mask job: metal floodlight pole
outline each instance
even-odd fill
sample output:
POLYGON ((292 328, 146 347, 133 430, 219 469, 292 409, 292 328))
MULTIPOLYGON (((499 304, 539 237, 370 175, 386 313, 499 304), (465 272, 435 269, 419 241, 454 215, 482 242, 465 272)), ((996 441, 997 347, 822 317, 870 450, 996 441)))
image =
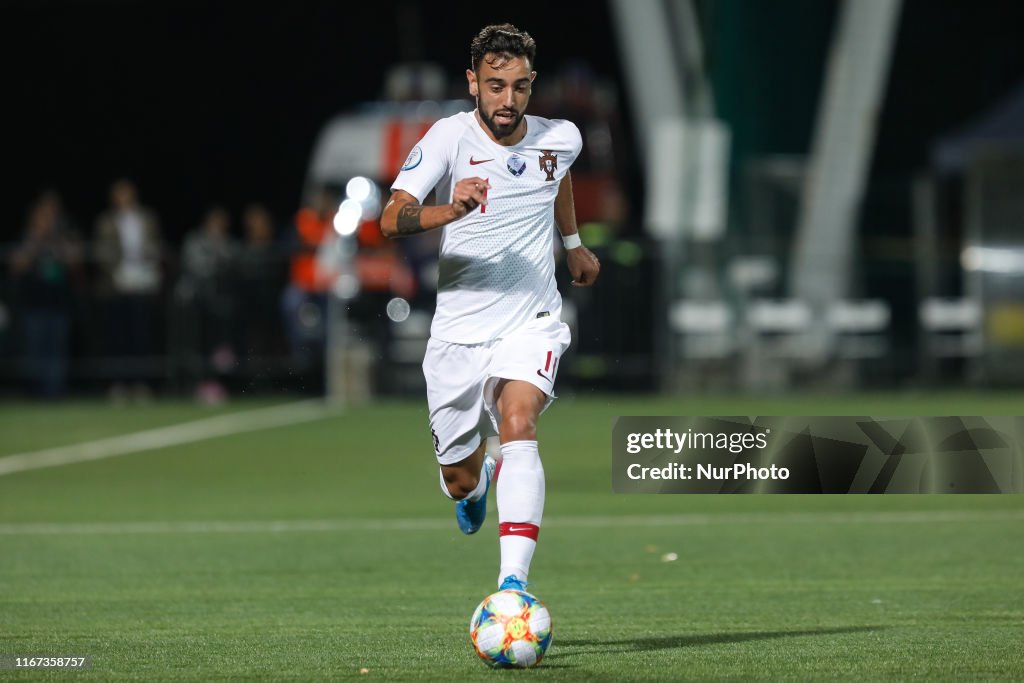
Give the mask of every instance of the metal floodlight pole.
POLYGON ((865 186, 876 133, 878 112, 881 105, 902 0, 847 0, 842 7, 828 64, 799 215, 791 276, 794 296, 813 302, 826 303, 848 296, 851 277, 852 257, 857 217, 865 186))
POLYGON ((347 315, 347 302, 340 297, 333 291, 328 291, 326 304, 324 382, 325 400, 332 405, 343 407, 345 402, 343 374, 345 370, 342 361, 345 349, 350 345, 347 315))
POLYGON ((661 278, 654 332, 654 351, 662 389, 671 388, 676 371, 676 347, 668 320, 669 305, 676 296, 682 253, 686 200, 688 195, 687 176, 683 171, 682 147, 685 143, 685 109, 684 72, 671 40, 671 24, 666 5, 659 1, 637 3, 629 0, 610 0, 610 8, 615 21, 619 49, 626 72, 636 136, 648 167, 646 209, 648 231, 660 241, 661 278))
POLYGON ((354 236, 339 236, 322 246, 324 267, 334 271, 335 279, 326 293, 326 311, 324 349, 324 380, 325 400, 335 406, 342 407, 347 403, 352 379, 350 350, 353 344, 351 325, 348 314, 348 303, 358 292, 358 285, 353 272, 352 261, 356 248, 354 236))

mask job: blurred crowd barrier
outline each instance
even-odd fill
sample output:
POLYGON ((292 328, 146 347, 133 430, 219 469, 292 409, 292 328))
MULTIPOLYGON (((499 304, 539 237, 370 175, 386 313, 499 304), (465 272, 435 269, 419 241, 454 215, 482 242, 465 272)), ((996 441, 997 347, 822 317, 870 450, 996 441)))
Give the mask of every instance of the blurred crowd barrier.
MULTIPOLYGON (((176 249, 163 243, 149 210, 101 216, 88 240, 62 217, 58 197, 48 193, 31 209, 23 241, 3 247, 0 299, 0 384, 7 395, 107 394, 112 400, 144 400, 155 394, 190 395, 212 404, 241 393, 326 393, 353 400, 392 395, 417 396, 424 390, 421 366, 436 290, 436 235, 392 242, 381 238, 375 220, 361 220, 340 239, 339 196, 323 191, 279 229, 262 206, 247 207, 237 232, 227 211, 214 207, 176 249), (342 262, 333 256, 347 249, 342 262)), ((593 220, 580 225, 584 241, 602 260, 601 278, 593 288, 572 288, 564 265, 557 272, 565 299, 564 318, 573 330, 573 347, 559 366, 563 391, 771 392, 807 388, 832 391, 971 384, 995 385, 1010 375, 1002 359, 1024 347, 1005 306, 993 308, 972 296, 916 296, 914 289, 881 287, 878 294, 822 304, 788 298, 784 284, 785 250, 722 256, 713 268, 717 296, 672 297, 665 293, 666 269, 678 268, 677 277, 692 277, 709 264, 703 257, 669 264, 662 245, 610 221, 593 220)), ((868 239, 858 267, 864 280, 884 282, 895 261, 912 269, 915 250, 876 249, 868 239)))
MULTIPOLYGON (((422 393, 421 363, 436 297, 438 233, 393 242, 382 237, 376 219, 383 188, 367 178, 356 178, 344 187, 320 186, 290 219, 277 223, 264 206, 250 205, 236 217, 221 207, 212 207, 178 244, 170 244, 161 231, 158 211, 142 205, 133 182, 121 179, 111 186, 110 205, 86 230, 65 212, 57 192, 46 192, 29 208, 20 240, 0 246, 0 393, 55 398, 70 395, 106 395, 115 402, 144 401, 156 395, 193 395, 202 402, 218 403, 241 393, 298 392, 313 394, 343 390, 349 398, 422 393), (365 204, 352 213, 353 196, 362 196, 365 204)), ((650 388, 651 307, 650 248, 613 237, 624 216, 617 210, 614 225, 591 215, 582 227, 593 248, 606 255, 606 285, 599 290, 575 293, 565 309, 579 336, 578 378, 614 377, 608 387, 650 388), (573 313, 581 306, 589 311, 584 319, 573 313)))
POLYGON ((278 231, 267 209, 255 203, 240 214, 240 237, 233 236, 232 218, 224 208, 213 207, 179 245, 169 245, 163 237, 157 212, 141 204, 133 182, 119 179, 111 188, 109 209, 96 218, 91 230, 84 230, 66 213, 56 192, 46 191, 29 208, 21 240, 0 248, 0 385, 4 392, 51 398, 73 393, 108 393, 113 400, 146 400, 157 392, 193 392, 204 401, 220 402, 230 390, 267 389, 310 364, 299 347, 289 347, 286 332, 289 322, 282 312, 282 296, 288 285, 288 268, 296 253, 295 239, 278 231))

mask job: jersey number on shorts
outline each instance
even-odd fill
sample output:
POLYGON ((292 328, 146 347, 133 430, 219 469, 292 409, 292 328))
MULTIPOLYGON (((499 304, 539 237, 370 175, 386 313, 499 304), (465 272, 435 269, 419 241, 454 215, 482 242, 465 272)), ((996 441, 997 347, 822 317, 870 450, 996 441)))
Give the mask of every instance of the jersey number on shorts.
POLYGON ((557 372, 557 368, 559 359, 554 355, 552 351, 548 351, 543 369, 538 369, 537 373, 539 376, 553 384, 557 372))
POLYGON ((440 453, 439 438, 437 434, 435 430, 431 427, 431 432, 433 443, 435 450, 435 452, 440 453))

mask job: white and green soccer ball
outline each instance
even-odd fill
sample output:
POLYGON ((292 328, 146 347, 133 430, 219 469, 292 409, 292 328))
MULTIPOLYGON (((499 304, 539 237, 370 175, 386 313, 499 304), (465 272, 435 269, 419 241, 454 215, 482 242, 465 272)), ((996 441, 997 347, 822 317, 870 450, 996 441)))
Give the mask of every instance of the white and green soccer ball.
POLYGON ((476 609, 470 621, 470 636, 476 652, 489 666, 499 668, 525 668, 533 666, 540 662, 552 640, 552 625, 549 611, 535 596, 522 591, 507 589, 493 594, 484 599, 476 609))

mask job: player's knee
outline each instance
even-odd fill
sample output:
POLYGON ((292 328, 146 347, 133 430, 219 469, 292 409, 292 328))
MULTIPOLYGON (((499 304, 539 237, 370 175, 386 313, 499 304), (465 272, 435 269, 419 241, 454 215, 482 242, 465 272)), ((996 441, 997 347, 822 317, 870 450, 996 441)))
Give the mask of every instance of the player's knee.
POLYGON ((524 410, 512 410, 502 416, 501 433, 503 442, 523 440, 536 440, 536 418, 530 411, 524 410))

